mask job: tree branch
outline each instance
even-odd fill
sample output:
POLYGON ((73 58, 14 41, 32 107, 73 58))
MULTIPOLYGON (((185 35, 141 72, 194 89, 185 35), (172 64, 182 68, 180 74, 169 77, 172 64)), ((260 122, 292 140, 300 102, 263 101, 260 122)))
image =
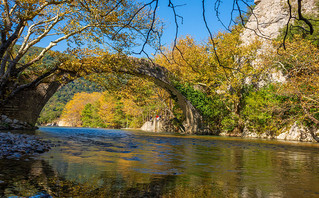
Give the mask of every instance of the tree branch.
POLYGON ((41 51, 39 55, 35 58, 29 62, 25 64, 21 67, 17 69, 17 74, 23 71, 30 66, 41 59, 42 57, 43 59, 44 54, 48 51, 58 43, 69 38, 70 37, 85 30, 86 29, 93 26, 94 25, 88 25, 83 27, 77 31, 75 31, 69 34, 63 36, 59 38, 54 41, 51 41, 49 45, 41 51))
POLYGON ((25 89, 38 86, 40 84, 42 80, 54 73, 58 69, 58 65, 57 64, 54 68, 49 71, 48 71, 37 78, 31 82, 26 84, 21 85, 17 87, 10 93, 8 97, 4 99, 2 103, 4 104, 15 95, 21 91, 25 89))
POLYGON ((18 52, 19 55, 20 53, 22 57, 26 52, 27 52, 30 47, 37 43, 48 34, 51 29, 57 24, 59 20, 59 16, 58 15, 48 20, 44 21, 39 21, 38 23, 32 24, 29 28, 22 44, 18 52), (30 37, 33 32, 33 29, 37 26, 46 23, 52 22, 53 21, 54 21, 39 37, 35 39, 28 43, 30 37))
POLYGON ((298 14, 299 20, 301 20, 305 22, 309 27, 310 30, 309 31, 310 35, 312 35, 314 31, 314 29, 312 23, 307 19, 303 17, 302 13, 302 9, 301 6, 302 8, 301 1, 303 0, 298 0, 298 14))

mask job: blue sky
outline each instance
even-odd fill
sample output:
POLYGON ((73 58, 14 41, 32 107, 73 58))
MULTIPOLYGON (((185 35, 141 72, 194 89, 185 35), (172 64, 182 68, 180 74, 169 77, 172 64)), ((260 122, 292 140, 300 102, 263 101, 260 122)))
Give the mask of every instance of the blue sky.
MULTIPOLYGON (((207 39, 209 35, 204 23, 202 13, 202 0, 189 0, 187 1, 177 1, 183 6, 176 7, 177 13, 183 17, 183 24, 181 24, 181 20, 179 20, 179 36, 190 35, 198 41, 201 41, 207 39)), ((174 41, 175 35, 175 23, 173 14, 172 9, 167 6, 168 5, 167 1, 161 1, 159 9, 159 16, 164 20, 166 25, 163 37, 163 43, 170 44, 174 41)), ((213 33, 217 33, 219 31, 225 31, 225 29, 222 25, 217 19, 214 9, 214 1, 207 1, 206 6, 206 18, 208 21, 209 27, 213 33)), ((232 1, 228 0, 228 3, 223 3, 221 10, 221 17, 225 22, 230 20, 230 12, 232 8, 232 1)))
MULTIPOLYGON (((180 5, 176 9, 177 14, 183 17, 183 23, 179 17, 178 22, 179 22, 178 37, 182 37, 188 35, 192 36, 197 42, 204 41, 208 39, 209 35, 208 31, 206 27, 203 19, 203 15, 202 0, 171 0, 176 5, 180 5)), ((213 35, 220 31, 227 31, 223 25, 228 26, 230 21, 233 8, 233 0, 225 0, 221 2, 219 9, 219 18, 223 21, 219 21, 216 15, 215 6, 215 0, 205 0, 205 15, 209 28, 213 35)), ((158 16, 165 22, 165 26, 164 33, 162 39, 162 45, 170 46, 173 42, 175 37, 176 28, 174 16, 172 9, 168 5, 169 0, 160 0, 158 11, 158 16)), ((245 9, 247 6, 239 1, 241 8, 245 9)), ((250 4, 253 4, 253 0, 244 0, 250 4)), ((235 12, 233 14, 233 20, 239 14, 235 12)), ((148 2, 151 0, 143 0, 148 2)))
MULTIPOLYGON (((180 5, 176 9, 177 14, 183 17, 183 24, 180 18, 178 20, 179 30, 178 37, 190 35, 197 41, 199 42, 207 39, 209 35, 204 23, 202 13, 202 0, 171 0, 176 5, 180 5)), ((174 19, 174 15, 172 9, 168 6, 169 0, 159 0, 158 16, 165 22, 165 26, 164 33, 162 39, 162 45, 170 46, 174 40, 176 28, 174 19)), ((220 21, 218 21, 214 8, 215 4, 215 0, 206 0, 206 18, 210 29, 213 34, 215 34, 219 31, 225 31, 225 29, 220 21)), ((220 17, 224 23, 228 25, 230 18, 233 2, 232 0, 226 0, 220 4, 220 17)), ((64 51, 67 47, 66 43, 62 42, 53 48, 53 50, 64 51)), ((37 46, 44 47, 51 41, 47 39, 42 42, 37 46)), ((148 48, 147 47, 147 51, 150 55, 153 51, 148 48)), ((145 2, 149 2, 152 0, 140 0, 145 2)), ((135 50, 139 52, 139 49, 135 50)), ((242 7, 245 8, 244 4, 242 7)))

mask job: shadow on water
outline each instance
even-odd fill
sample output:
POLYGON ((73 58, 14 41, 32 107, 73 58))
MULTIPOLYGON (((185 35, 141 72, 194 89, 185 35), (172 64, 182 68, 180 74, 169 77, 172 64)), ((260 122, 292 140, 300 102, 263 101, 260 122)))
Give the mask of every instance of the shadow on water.
POLYGON ((49 183, 50 178, 54 178, 56 175, 52 169, 45 161, 41 160, 31 160, 33 159, 27 161, 23 160, 3 159, 0 162, 0 168, 1 172, 0 179, 2 181, 0 185, 0 196, 3 197, 17 196, 21 196, 25 197, 34 195, 42 191, 46 191, 50 192, 49 183))
POLYGON ((0 130, 1 133, 5 133, 9 132, 15 134, 21 134, 32 135, 36 135, 40 132, 37 130, 0 130))
MULTIPOLYGON (((184 196, 186 191, 192 194, 199 192, 192 192, 184 187, 179 188, 179 192, 175 190, 178 189, 176 181, 177 176, 171 175, 153 176, 149 178, 149 182, 145 183, 138 183, 134 184, 122 177, 117 176, 115 179, 113 174, 108 174, 105 172, 96 178, 91 178, 91 182, 80 182, 73 180, 68 180, 58 175, 48 163, 43 160, 17 161, 18 160, 1 160, 0 162, 2 183, 0 185, 0 196, 3 197, 82 197, 171 197, 184 196), (4 174, 7 177, 3 178, 4 174)), ((206 188, 205 192, 210 192, 206 188)))

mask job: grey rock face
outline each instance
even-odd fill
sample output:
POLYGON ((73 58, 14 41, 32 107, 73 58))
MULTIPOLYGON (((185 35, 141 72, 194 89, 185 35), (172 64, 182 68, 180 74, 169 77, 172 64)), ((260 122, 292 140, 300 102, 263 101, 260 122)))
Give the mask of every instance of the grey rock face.
POLYGON ((247 127, 245 127, 243 131, 242 137, 255 138, 259 138, 259 136, 256 132, 252 132, 247 129, 247 127))
MULTIPOLYGON (((243 45, 248 45, 257 38, 262 41, 262 45, 258 52, 261 55, 267 53, 274 49, 271 45, 271 41, 279 36, 280 30, 286 26, 290 15, 288 6, 287 1, 283 0, 254 0, 256 5, 250 18, 246 25, 246 29, 242 32, 241 38, 243 42, 243 45)), ((313 138, 306 127, 299 125, 295 122, 288 131, 284 132, 275 138, 282 140, 299 141, 305 141, 312 142, 313 138)), ((302 13, 305 14, 310 13, 318 15, 319 11, 316 0, 302 0, 302 13)), ((283 83, 286 81, 286 77, 282 73, 280 70, 272 70, 269 75, 267 81, 260 82, 260 86, 266 85, 269 82, 278 82, 283 83)), ((292 7, 295 11, 297 7, 297 1, 295 0, 290 1, 292 7)), ((292 16, 296 17, 297 13, 293 10, 292 16)), ((251 134, 247 133, 247 137, 251 136, 251 134)), ((261 61, 257 58, 256 62, 261 61)))
POLYGON ((141 128, 141 130, 151 132, 163 132, 163 125, 162 121, 157 121, 154 119, 153 121, 149 121, 145 122, 141 128))
MULTIPOLYGON (((290 1, 292 8, 292 18, 289 22, 290 13, 288 4, 286 0, 255 0, 256 5, 248 21, 244 30, 241 35, 242 45, 248 45, 257 39, 262 42, 261 48, 257 51, 257 58, 253 63, 257 68, 259 63, 263 59, 258 57, 263 57, 263 54, 267 54, 275 50, 271 44, 272 40, 276 39, 280 34, 280 30, 286 27, 288 22, 293 23, 294 18, 298 18, 296 13, 297 7, 297 0, 292 0, 290 1)), ((265 79, 257 84, 261 87, 265 85, 269 82, 274 82, 285 83, 287 77, 279 70, 274 68, 263 78, 265 79)), ((309 13, 318 14, 319 10, 316 4, 317 4, 315 0, 302 0, 302 12, 304 15, 309 13)), ((280 68, 280 65, 277 66, 280 68)))
POLYGON ((299 125, 296 121, 287 132, 282 133, 276 137, 279 140, 297 141, 308 142, 312 142, 314 141, 308 129, 305 127, 301 125, 299 125))
MULTIPOLYGON (((246 29, 244 31, 241 36, 242 40, 245 44, 249 44, 251 42, 258 36, 264 43, 263 49, 269 48, 269 41, 276 38, 280 33, 280 29, 285 27, 288 21, 290 15, 288 6, 287 1, 283 0, 255 0, 256 5, 250 18, 246 25, 246 29)), ((318 13, 318 9, 316 5, 316 0, 302 0, 302 7, 303 13, 318 13)), ((291 1, 293 8, 295 9, 297 0, 291 1)), ((293 17, 295 17, 297 13, 292 13, 293 17)))

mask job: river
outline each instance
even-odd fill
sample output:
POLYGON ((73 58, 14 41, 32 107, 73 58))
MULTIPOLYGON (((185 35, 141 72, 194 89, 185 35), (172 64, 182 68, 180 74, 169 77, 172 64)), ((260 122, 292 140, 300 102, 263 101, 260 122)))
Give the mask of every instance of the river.
POLYGON ((34 133, 45 139, 50 140, 58 145, 48 152, 33 159, 24 160, 0 159, 0 197, 24 197, 49 194, 53 197, 191 197, 314 197, 319 197, 319 145, 314 143, 298 143, 263 140, 250 140, 238 138, 231 138, 204 136, 189 136, 149 133, 138 131, 76 128, 42 127, 34 133))

